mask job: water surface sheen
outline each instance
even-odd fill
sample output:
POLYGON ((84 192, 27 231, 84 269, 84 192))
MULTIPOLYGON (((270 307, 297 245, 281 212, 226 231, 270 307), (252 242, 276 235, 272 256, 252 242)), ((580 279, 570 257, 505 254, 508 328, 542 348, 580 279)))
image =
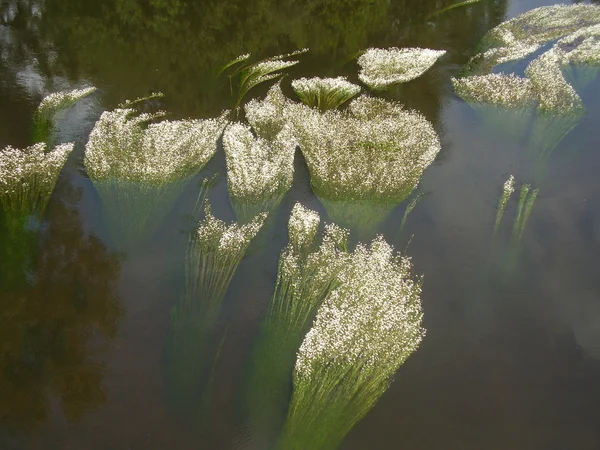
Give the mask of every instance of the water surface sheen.
MULTIPOLYGON (((32 114, 44 94, 93 83, 100 90, 71 109, 56 127, 55 139, 76 142, 39 228, 30 230, 34 257, 30 262, 0 250, 1 270, 12 283, 0 286, 0 449, 90 449, 265 449, 242 418, 240 397, 246 358, 274 286, 279 252, 287 244, 286 220, 295 201, 327 214, 310 189, 306 164, 297 154, 295 183, 278 210, 268 233, 259 240, 242 263, 227 294, 218 327, 227 331, 213 387, 209 414, 202 418, 177 414, 169 405, 164 387, 165 351, 170 309, 183 287, 183 262, 191 212, 202 178, 216 172, 220 180, 211 195, 215 216, 234 219, 228 200, 223 149, 191 183, 157 231, 142 247, 125 253, 109 244, 98 197, 82 166, 86 138, 101 112, 123 101, 161 90, 165 95, 158 105, 175 117, 210 117, 231 106, 228 83, 212 76, 220 66, 243 52, 265 57, 309 46, 299 65, 289 70, 290 77, 346 75, 357 82, 357 67, 351 56, 368 47, 415 46, 448 50, 447 55, 422 77, 383 94, 423 113, 433 124, 442 139, 442 150, 423 178, 419 189, 428 194, 412 213, 402 234, 397 232, 407 202, 399 206, 379 230, 401 250, 407 248, 418 274, 425 275, 422 299, 427 336, 374 409, 350 432, 340 449, 481 450, 597 450, 600 446, 600 217, 600 133, 600 78, 582 94, 587 112, 577 128, 562 141, 550 160, 515 263, 490 242, 501 185, 511 175, 524 180, 523 149, 486 131, 469 106, 454 95, 450 81, 475 52, 480 39, 491 27, 532 7, 555 3, 550 0, 490 0, 435 15, 453 0, 268 0, 264 1, 120 0, 0 0, 0 147, 30 145, 32 114)), ((499 236, 508 243, 518 201, 512 197, 499 236)), ((263 96, 267 87, 259 87, 251 96, 263 96)), ((8 247, 0 235, 0 249, 8 247)))

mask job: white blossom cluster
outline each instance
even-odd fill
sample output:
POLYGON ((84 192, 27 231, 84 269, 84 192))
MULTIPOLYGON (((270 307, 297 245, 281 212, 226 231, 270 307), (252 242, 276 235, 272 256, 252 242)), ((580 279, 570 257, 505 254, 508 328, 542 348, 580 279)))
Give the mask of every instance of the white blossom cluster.
POLYGON ((384 378, 392 376, 397 369, 418 347, 424 336, 424 330, 421 326, 422 314, 420 299, 420 283, 411 279, 411 263, 409 259, 395 255, 392 247, 378 236, 369 247, 359 244, 346 267, 339 275, 341 285, 330 293, 318 311, 313 326, 306 336, 298 352, 295 370, 295 382, 309 379, 315 373, 332 372, 352 366, 359 370, 373 370, 384 378))
POLYGON ((420 76, 432 67, 437 60, 447 52, 447 51, 418 48, 393 48, 385 49, 371 48, 358 58, 358 63, 361 68, 359 75, 359 80, 374 90, 379 90, 384 89, 393 84, 402 83, 412 80, 420 76))
POLYGON ((324 110, 337 107, 360 93, 361 89, 360 87, 348 81, 345 77, 329 78, 323 78, 315 77, 313 78, 302 78, 292 81, 292 86, 295 92, 302 102, 311 107, 317 107, 324 110))
POLYGON ((552 48, 535 59, 526 68, 525 73, 530 79, 535 90, 539 93, 539 106, 541 111, 569 112, 583 109, 583 103, 573 87, 567 82, 562 73, 561 67, 568 62, 565 54, 557 48, 552 48))
POLYGON ((299 202, 294 205, 288 222, 289 240, 291 247, 298 253, 311 246, 319 229, 320 217, 318 213, 305 207, 299 202))
POLYGON ((227 123, 224 115, 216 119, 198 120, 163 121, 146 125, 151 121, 162 114, 137 114, 131 107, 104 112, 92 130, 86 148, 84 164, 88 173, 93 180, 105 180, 111 178, 161 185, 194 175, 207 163, 217 150, 217 141, 227 123))
POLYGON ((513 74, 496 74, 476 75, 464 78, 453 78, 452 80, 456 93, 467 102, 471 103, 488 104, 500 107, 513 109, 526 108, 536 108, 538 98, 530 79, 519 77, 513 74))
POLYGON ((234 203, 241 207, 245 204, 250 205, 258 205, 259 211, 255 211, 252 216, 257 212, 266 211, 277 204, 292 185, 294 169, 294 157, 296 142, 289 128, 285 127, 272 140, 254 136, 250 127, 239 123, 234 123, 227 127, 223 136, 223 143, 226 156, 229 192, 234 203))
POLYGON ((580 65, 586 64, 600 66, 600 24, 582 28, 559 40, 555 47, 561 50, 564 54, 566 58, 571 64, 580 65))
POLYGON ((286 97, 282 90, 279 82, 270 88, 264 100, 252 99, 245 106, 245 111, 246 119, 259 136, 268 139, 274 139, 290 121, 291 112, 295 109, 295 104, 286 97))
POLYGON ((317 195, 332 200, 366 200, 388 204, 403 200, 416 186, 424 169, 430 165, 441 148, 439 139, 431 124, 420 113, 404 109, 400 104, 365 96, 361 96, 351 102, 348 109, 344 111, 331 110, 323 113, 302 105, 292 107, 289 116, 295 126, 301 149, 306 159, 311 175, 311 183, 317 195))
POLYGON ((227 127, 223 136, 223 142, 227 160, 229 191, 236 197, 255 201, 283 190, 287 191, 291 186, 293 175, 293 157, 296 143, 287 129, 282 130, 273 141, 254 136, 250 127, 240 123, 234 123, 227 127))
POLYGON ((600 7, 595 5, 556 5, 537 8, 503 23, 488 32, 483 41, 484 51, 474 57, 469 64, 470 68, 476 75, 458 80, 453 80, 458 94, 468 101, 488 98, 490 104, 511 108, 520 107, 529 107, 529 90, 533 89, 541 111, 563 114, 576 112, 582 108, 581 100, 573 88, 562 75, 561 68, 569 64, 594 63, 600 61, 599 42, 600 7), (494 78, 490 76, 494 67, 500 64, 521 59, 533 53, 549 42, 558 39, 556 44, 529 64, 525 75, 531 80, 531 84, 517 81, 519 77, 515 75, 495 74, 494 78), (474 78, 478 76, 489 76, 488 78, 474 78), (507 95, 505 103, 500 99, 507 95), (493 92, 483 92, 489 88, 493 92), (493 79, 493 84, 486 83, 493 79))
POLYGON ((36 113, 36 117, 39 119, 51 120, 57 111, 68 108, 80 100, 88 96, 97 90, 95 87, 87 87, 80 89, 76 89, 69 91, 64 91, 50 94, 44 98, 38 107, 36 113))
POLYGON ((9 146, 0 151, 0 201, 5 211, 20 211, 27 210, 31 213, 36 212, 40 213, 53 190, 59 175, 69 155, 73 150, 74 144, 70 143, 58 145, 51 151, 47 151, 47 146, 42 142, 21 150, 9 146))
POLYGON ((200 249, 205 253, 215 253, 226 259, 230 258, 234 255, 243 255, 252 240, 261 229, 267 217, 267 213, 262 213, 253 218, 249 223, 242 225, 236 223, 228 224, 212 215, 208 202, 205 207, 205 218, 199 225, 195 234, 195 241, 200 249))
POLYGON ((514 177, 515 176, 511 175, 510 176, 504 184, 503 186, 502 199, 507 199, 500 202, 505 206, 508 199, 514 193, 515 183, 514 177))

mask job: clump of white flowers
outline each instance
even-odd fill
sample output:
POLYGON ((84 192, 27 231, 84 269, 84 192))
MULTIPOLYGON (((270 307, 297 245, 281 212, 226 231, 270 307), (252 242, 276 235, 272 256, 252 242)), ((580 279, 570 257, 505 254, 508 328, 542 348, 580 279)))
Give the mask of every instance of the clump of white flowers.
MULTIPOLYGON (((522 139, 529 128, 530 116, 535 117, 529 137, 529 147, 535 150, 536 158, 541 161, 545 160, 559 143, 576 125, 584 113, 583 103, 573 87, 563 74, 564 69, 571 80, 575 80, 574 72, 579 73, 578 65, 585 65, 587 61, 599 60, 598 36, 600 21, 600 7, 595 5, 555 5, 535 9, 503 23, 488 32, 482 43, 483 51, 474 57, 469 64, 469 76, 453 81, 457 94, 471 104, 484 115, 493 115, 495 122, 499 117, 503 128, 522 139), (535 52, 552 40, 558 40, 554 45, 533 60, 525 71, 526 78, 511 74, 491 74, 492 70, 500 64, 521 59, 535 52)), ((583 80, 579 85, 584 86, 598 71, 584 70, 583 80)))
POLYGON ((515 181, 513 175, 511 175, 504 184, 502 192, 500 198, 498 202, 496 218, 495 222, 493 235, 495 236, 498 230, 504 214, 507 205, 510 198, 514 191, 515 185, 515 181))
POLYGON ((542 112, 568 113, 579 109, 583 109, 583 103, 573 87, 566 81, 561 71, 561 67, 568 62, 565 54, 560 50, 556 48, 552 48, 535 59, 526 68, 525 73, 530 79, 535 90, 539 93, 539 107, 542 112))
POLYGON ((556 47, 563 52, 568 63, 563 66, 562 69, 572 83, 579 89, 583 89, 592 81, 596 78, 600 69, 600 24, 582 28, 571 34, 561 39, 556 43, 556 47))
POLYGON ((149 122, 160 117, 164 113, 138 114, 133 108, 119 108, 102 114, 91 133, 86 147, 84 163, 87 172, 98 191, 112 221, 111 226, 114 238, 130 244, 144 235, 148 221, 156 222, 155 216, 166 213, 170 205, 180 193, 188 180, 201 170, 216 152, 218 139, 227 123, 224 115, 216 119, 149 122))
POLYGON ((452 80, 456 93, 466 101, 473 105, 490 105, 503 108, 514 109, 529 109, 537 107, 537 95, 531 80, 511 74, 493 73, 495 74, 477 75, 464 78, 453 78, 452 80))
POLYGON ((332 220, 344 226, 366 230, 382 220, 393 207, 405 199, 417 185, 423 172, 434 160, 441 147, 439 139, 430 122, 419 113, 406 109, 400 104, 379 99, 362 96, 351 102, 348 109, 344 111, 331 110, 323 113, 305 106, 294 106, 289 119, 294 123, 301 150, 305 156, 311 177, 311 186, 316 194, 323 202, 332 220))
POLYGON ((358 63, 361 68, 359 75, 360 81, 367 85, 371 90, 382 90, 393 84, 402 83, 412 80, 420 76, 432 67, 435 62, 447 51, 418 48, 392 48, 386 49, 370 48, 358 58, 358 63))
POLYGON ((206 201, 205 208, 205 217, 198 226, 190 241, 186 259, 186 291, 184 304, 188 311, 196 310, 201 311, 208 323, 214 322, 219 308, 228 287, 251 242, 262 227, 267 217, 267 213, 261 213, 253 218, 249 223, 242 225, 236 223, 228 224, 212 215, 210 205, 206 201))
POLYGON ((421 282, 411 278, 411 263, 409 259, 395 254, 392 247, 379 236, 370 246, 358 245, 348 265, 341 273, 339 286, 330 293, 318 311, 312 327, 306 336, 298 352, 293 378, 293 393, 279 449, 308 448, 317 450, 336 448, 344 437, 370 410, 389 386, 395 372, 418 347, 425 333, 421 325, 423 315, 420 302, 421 282))
POLYGON ((235 123, 228 126, 223 136, 223 143, 226 156, 229 192, 237 219, 244 223, 259 213, 272 211, 280 202, 292 185, 294 170, 294 158, 296 142, 289 127, 285 127, 272 139, 256 137, 248 126, 239 123, 235 123))
POLYGON ((595 5, 586 5, 582 4, 570 5, 560 4, 533 9, 499 25, 488 32, 482 42, 483 51, 474 57, 470 64, 472 70, 479 74, 491 72, 494 66, 507 62, 521 59, 533 53, 550 41, 562 38, 583 28, 600 23, 600 8, 595 5))
POLYGON ((292 86, 299 99, 305 104, 311 107, 316 107, 322 111, 337 108, 360 93, 360 87, 348 81, 345 77, 329 78, 323 78, 316 77, 312 78, 303 78, 292 81, 292 86))
POLYGON ((185 284, 184 293, 173 308, 171 314, 171 326, 167 349, 168 368, 167 381, 170 393, 178 408, 182 409, 187 413, 196 413, 198 409, 206 400, 204 396, 210 385, 210 369, 218 355, 213 346, 211 341, 223 300, 229 285, 250 244, 265 222, 267 214, 262 212, 246 225, 228 224, 212 215, 209 202, 205 202, 205 216, 191 236, 187 251, 185 266, 185 284))
POLYGON ((274 139, 290 121, 292 115, 297 105, 287 98, 282 91, 280 83, 277 83, 270 88, 266 96, 263 100, 254 99, 249 101, 245 106, 245 111, 246 119, 259 136, 268 139, 274 139))
POLYGON ((268 427, 277 421, 289 398, 292 375, 296 353, 318 309, 326 297, 337 285, 337 278, 348 263, 349 254, 345 251, 349 232, 331 224, 327 224, 319 246, 315 241, 318 231, 320 220, 319 214, 297 203, 294 207, 288 223, 289 237, 289 244, 281 253, 275 290, 266 316, 261 326, 258 340, 250 361, 251 374, 248 404, 253 420, 261 426, 268 427))
POLYGON ((69 108, 82 99, 96 91, 96 87, 85 87, 87 88, 76 89, 69 91, 65 91, 53 93, 45 97, 38 107, 34 115, 34 141, 39 142, 44 142, 49 143, 50 138, 57 114, 69 108))
POLYGON ((0 151, 0 204, 5 215, 9 215, 17 219, 22 219, 34 214, 38 216, 42 214, 54 188, 60 173, 67 159, 68 155, 72 152, 74 145, 70 143, 58 145, 52 151, 48 151, 46 143, 39 143, 21 150, 9 146, 0 151))

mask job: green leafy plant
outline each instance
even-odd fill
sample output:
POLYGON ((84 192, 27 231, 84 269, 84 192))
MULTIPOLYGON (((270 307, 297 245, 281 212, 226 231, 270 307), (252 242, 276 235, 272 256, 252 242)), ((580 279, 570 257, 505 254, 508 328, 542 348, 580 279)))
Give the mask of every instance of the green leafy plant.
POLYGON ((360 93, 360 87, 348 81, 345 77, 329 78, 316 78, 303 78, 292 81, 292 86, 296 94, 301 101, 308 106, 317 108, 323 112, 327 110, 337 108, 360 93))
POLYGON ((288 59, 308 51, 308 49, 303 49, 291 53, 269 57, 253 63, 248 62, 251 55, 249 54, 242 55, 229 62, 221 68, 218 74, 228 73, 232 95, 235 100, 234 107, 234 111, 238 109, 247 93, 255 87, 265 82, 276 79, 282 76, 282 70, 298 64, 297 60, 288 61, 288 59))

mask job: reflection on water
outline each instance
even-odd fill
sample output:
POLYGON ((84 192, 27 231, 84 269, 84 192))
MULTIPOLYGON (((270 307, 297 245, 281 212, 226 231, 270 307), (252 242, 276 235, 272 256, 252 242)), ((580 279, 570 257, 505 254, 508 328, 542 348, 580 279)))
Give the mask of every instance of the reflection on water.
MULTIPOLYGON (((111 0, 102 3, 79 0, 0 0, 0 146, 24 147, 30 144, 30 118, 44 93, 90 83, 100 88, 94 100, 111 109, 124 99, 164 91, 164 107, 175 117, 211 117, 232 104, 227 80, 213 81, 214 70, 241 53, 252 52, 258 58, 306 47, 311 49, 288 77, 344 75, 358 83, 355 53, 368 47, 413 46, 448 50, 448 55, 421 78, 382 94, 424 113, 442 139, 442 152, 424 175, 419 192, 427 192, 404 223, 398 248, 407 247, 417 273, 424 274, 424 326, 429 331, 419 351, 406 363, 383 398, 346 438, 340 449, 561 449, 594 450, 600 447, 598 403, 600 399, 599 320, 600 202, 597 128, 600 106, 592 94, 600 90, 598 79, 582 95, 587 113, 553 152, 522 239, 520 259, 513 278, 498 273, 489 252, 500 188, 510 174, 527 183, 521 149, 484 131, 466 104, 455 97, 449 81, 473 55, 481 36, 507 17, 553 0, 492 0, 433 14, 457 2, 450 0, 361 0, 261 1, 111 0)), ((0 449, 165 449, 261 449, 243 427, 238 394, 245 383, 243 370, 274 288, 279 253, 288 240, 284 225, 296 200, 326 216, 325 210, 310 191, 305 161, 297 154, 295 183, 274 214, 269 233, 241 264, 226 295, 215 329, 227 333, 215 371, 210 410, 202 430, 173 414, 166 400, 164 373, 170 310, 182 288, 186 235, 181 232, 197 198, 199 181, 209 172, 224 174, 223 146, 202 175, 193 181, 147 245, 119 259, 95 234, 104 227, 98 199, 82 165, 83 145, 99 112, 87 102, 58 124, 60 141, 75 139, 77 144, 47 210, 42 227, 30 229, 31 248, 20 247, 23 263, 6 264, 16 256, 2 256, 3 275, 15 268, 17 283, 0 288, 0 449)), ((233 219, 224 178, 210 193, 216 216, 225 220, 233 219)), ((508 242, 519 204, 515 195, 509 203, 497 238, 508 242)), ((392 212, 380 229, 390 240, 399 233, 406 202, 392 212)), ((8 252, 0 234, 0 254, 8 252)), ((250 95, 264 96, 266 85, 250 95)), ((286 95, 294 95, 285 79, 286 95)))
MULTIPOLYGON (((37 246, 30 247, 32 263, 24 284, 7 292, 3 292, 0 301, 0 426, 12 432, 34 430, 44 424, 51 413, 51 404, 55 398, 67 420, 79 420, 85 412, 103 403, 107 399, 102 385, 105 369, 101 357, 105 339, 114 337, 118 319, 122 313, 116 287, 120 271, 119 262, 96 237, 84 231, 77 208, 82 193, 72 187, 67 179, 62 179, 57 190, 61 198, 53 200, 48 207, 49 220, 38 230, 29 232, 37 239, 37 246)), ((3 258, 3 264, 11 263, 3 258)), ((7 247, 11 242, 3 242, 7 247)))

